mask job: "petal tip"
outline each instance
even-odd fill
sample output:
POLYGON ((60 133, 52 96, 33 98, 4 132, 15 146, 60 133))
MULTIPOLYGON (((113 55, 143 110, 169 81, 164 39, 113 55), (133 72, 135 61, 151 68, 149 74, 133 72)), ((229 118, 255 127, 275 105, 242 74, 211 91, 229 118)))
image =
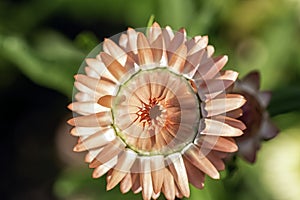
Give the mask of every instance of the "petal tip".
POLYGON ((218 172, 214 174, 211 176, 211 178, 216 179, 220 179, 220 173, 218 172))
POLYGON ((224 64, 225 65, 228 61, 228 56, 226 55, 222 55, 221 57, 220 55, 220 60, 223 60, 224 64))
POLYGON ((73 151, 76 152, 80 152, 80 148, 77 144, 75 147, 74 145, 73 151))
POLYGON ((92 175, 92 178, 96 179, 94 178, 99 178, 100 177, 98 172, 96 172, 95 169, 92 175))
POLYGON ((67 122, 69 125, 74 126, 75 126, 75 121, 73 117, 71 120, 70 118, 67 122))
POLYGON ((66 107, 70 110, 73 110, 73 103, 71 103, 66 107))
POLYGON ((160 27, 159 23, 155 21, 154 23, 153 21, 152 27, 159 28, 160 28, 160 27))
POLYGON ((108 183, 106 187, 107 192, 108 191, 114 188, 111 184, 108 183))

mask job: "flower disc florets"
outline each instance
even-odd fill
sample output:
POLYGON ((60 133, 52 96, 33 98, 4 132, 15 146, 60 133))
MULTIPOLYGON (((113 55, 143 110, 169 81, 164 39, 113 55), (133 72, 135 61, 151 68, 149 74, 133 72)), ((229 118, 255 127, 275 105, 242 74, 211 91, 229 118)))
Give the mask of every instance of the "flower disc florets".
POLYGON ((200 108, 199 99, 187 79, 170 71, 166 68, 155 68, 157 69, 143 70, 138 72, 120 87, 116 97, 113 103, 112 110, 114 121, 114 126, 117 133, 130 148, 141 155, 167 155, 176 152, 180 152, 185 146, 193 141, 198 131, 200 116, 200 108))

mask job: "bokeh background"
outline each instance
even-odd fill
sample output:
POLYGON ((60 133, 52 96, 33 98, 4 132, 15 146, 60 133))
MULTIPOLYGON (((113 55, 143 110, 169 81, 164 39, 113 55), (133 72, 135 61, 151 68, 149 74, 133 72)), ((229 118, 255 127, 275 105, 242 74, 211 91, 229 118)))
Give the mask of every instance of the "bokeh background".
POLYGON ((1 199, 52 200, 141 199, 141 195, 121 195, 118 188, 106 193, 104 178, 94 180, 90 177, 92 172, 83 161, 83 155, 73 153, 72 148, 77 140, 68 134, 69 128, 65 122, 72 114, 65 108, 71 100, 73 83, 73 78, 85 56, 100 42, 104 39, 125 30, 129 27, 145 27, 150 16, 154 14, 156 19, 162 26, 169 25, 174 29, 186 27, 189 36, 202 35, 209 35, 210 41, 216 48, 216 54, 229 54, 229 62, 226 67, 240 71, 241 77, 252 70, 260 70, 262 77, 262 90, 273 90, 273 99, 268 109, 273 120, 281 130, 280 135, 271 141, 264 143, 258 155, 257 161, 253 166, 240 159, 223 174, 221 182, 207 178, 205 190, 192 189, 190 200, 203 199, 207 200, 226 199, 248 200, 253 199, 295 200, 300 199, 300 50, 300 0, 228 0, 224 1, 214 0, 205 1, 195 0, 127 0, 54 0, 50 1, 32 0, 0 0, 0 81, 1 169, 1 179, 0 183, 1 199))

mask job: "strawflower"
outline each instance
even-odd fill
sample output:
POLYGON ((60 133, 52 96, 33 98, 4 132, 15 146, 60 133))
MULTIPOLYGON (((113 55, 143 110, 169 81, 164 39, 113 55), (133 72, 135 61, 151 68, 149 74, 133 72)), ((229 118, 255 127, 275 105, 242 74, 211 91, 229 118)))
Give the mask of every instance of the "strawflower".
POLYGON ((227 94, 226 89, 234 83, 238 76, 237 72, 229 70, 222 70, 227 61, 227 56, 212 57, 214 50, 213 46, 208 45, 208 36, 196 36, 190 39, 186 35, 185 29, 181 29, 177 32, 173 32, 170 27, 162 28, 155 22, 151 27, 146 29, 146 34, 130 28, 118 37, 118 43, 110 39, 105 39, 99 51, 92 57, 86 58, 84 65, 84 72, 75 75, 75 83, 76 93, 73 102, 68 107, 77 114, 67 122, 74 127, 71 131, 72 135, 79 136, 78 144, 73 149, 78 152, 88 151, 85 160, 94 171, 92 177, 97 178, 107 173, 107 190, 113 189, 119 183, 122 194, 131 190, 135 193, 141 192, 144 200, 158 198, 161 192, 168 199, 187 197, 190 195, 189 183, 200 189, 204 187, 205 174, 215 179, 220 179, 219 171, 224 169, 224 163, 222 159, 229 153, 237 150, 237 146, 233 137, 242 135, 246 125, 235 118, 240 117, 242 112, 240 108, 245 102, 244 96, 237 94, 227 94))

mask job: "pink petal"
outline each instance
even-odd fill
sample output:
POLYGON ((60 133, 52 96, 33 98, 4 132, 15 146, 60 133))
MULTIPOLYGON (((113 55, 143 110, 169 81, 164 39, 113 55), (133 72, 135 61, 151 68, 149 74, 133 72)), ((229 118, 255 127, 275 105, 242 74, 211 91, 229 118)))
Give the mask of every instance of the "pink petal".
POLYGON ((93 134, 103 129, 103 127, 75 127, 71 129, 70 133, 75 136, 84 136, 93 134))
POLYGON ((215 98, 217 96, 222 93, 225 93, 226 88, 227 88, 235 82, 231 80, 224 80, 212 79, 208 79, 210 80, 206 80, 201 83, 198 88, 198 93, 201 99, 201 100, 206 101, 206 100, 215 98))
POLYGON ((120 189, 123 194, 128 192, 131 188, 133 183, 132 182, 132 178, 131 173, 127 173, 123 179, 120 184, 120 189))
POLYGON ((215 50, 213 46, 209 45, 206 47, 206 48, 201 60, 200 65, 202 65, 206 63, 207 61, 212 59, 212 56, 215 50))
POLYGON ((150 45, 147 39, 144 34, 140 33, 138 33, 137 42, 138 53, 139 63, 142 67, 142 65, 147 65, 152 64, 154 63, 153 59, 153 55, 151 50, 150 45))
POLYGON ((173 54, 171 54, 168 65, 177 72, 181 73, 183 70, 184 65, 186 57, 187 51, 186 47, 183 43, 173 54))
POLYGON ((211 151, 208 155, 207 153, 207 157, 210 161, 216 168, 217 170, 221 171, 225 169, 225 165, 222 159, 221 159, 213 153, 215 152, 213 151, 211 151))
POLYGON ((122 152, 125 149, 126 145, 122 140, 117 137, 116 136, 115 140, 110 141, 103 149, 97 156, 90 164, 89 166, 90 168, 94 168, 104 163, 105 163, 122 152))
POLYGON ((244 97, 240 95, 234 94, 228 94, 227 93, 226 98, 219 98, 213 99, 205 103, 202 103, 202 112, 203 116, 209 117, 212 116, 217 115, 231 111, 239 108, 243 105, 244 105, 246 101, 244 97))
POLYGON ((127 64, 129 64, 128 60, 132 61, 130 63, 131 66, 133 66, 133 61, 127 55, 125 51, 119 47, 116 43, 109 39, 105 39, 103 43, 103 48, 104 52, 108 53, 109 54, 113 57, 123 66, 125 66, 127 62, 127 64))
POLYGON ((235 128, 242 129, 240 130, 244 130, 246 129, 246 125, 240 120, 235 119, 227 116, 219 115, 217 116, 215 116, 211 117, 211 119, 219 121, 227 124, 235 128))
POLYGON ((161 178, 164 178, 162 190, 167 200, 168 199, 175 199, 175 186, 174 179, 170 171, 166 168, 165 168, 164 172, 164 176, 161 178))
POLYGON ((83 84, 77 81, 75 81, 74 84, 75 88, 79 90, 81 92, 86 94, 91 97, 93 101, 94 101, 100 97, 101 95, 83 84))
POLYGON ((134 53, 135 54, 139 53, 137 51, 137 33, 134 29, 130 28, 129 27, 127 31, 128 39, 128 50, 134 53))
POLYGON ((136 153, 129 149, 126 149, 126 150, 122 152, 118 159, 118 161, 112 172, 111 177, 111 178, 107 184, 107 190, 109 190, 115 187, 130 171, 130 170, 136 159, 137 155, 136 153))
POLYGON ((174 36, 173 30, 168 26, 166 27, 162 30, 162 33, 164 41, 165 47, 167 47, 171 44, 170 43, 174 36))
POLYGON ((201 36, 196 36, 191 39, 188 39, 185 43, 188 49, 189 50, 194 47, 194 45, 203 37, 201 36))
POLYGON ((116 137, 114 132, 113 129, 109 128, 107 129, 105 129, 101 130, 94 134, 88 137, 76 145, 73 150, 77 152, 85 151, 86 150, 95 148, 99 148, 109 143, 114 140, 115 140, 116 137))
POLYGON ((246 160, 251 163, 254 163, 256 161, 256 157, 257 145, 255 140, 245 140, 247 141, 239 142, 238 143, 239 149, 238 154, 244 158, 246 160))
POLYGON ((84 102, 85 101, 95 101, 95 98, 94 98, 88 94, 83 92, 79 92, 75 94, 75 100, 78 101, 84 102))
POLYGON ((108 111, 108 109, 94 102, 73 102, 67 107, 71 110, 78 113, 79 114, 84 115, 88 115, 100 112, 107 111, 108 111))
POLYGON ((84 69, 86 73, 88 76, 93 78, 100 79, 100 75, 94 70, 90 67, 86 66, 84 69))
POLYGON ((141 170, 140 177, 140 183, 142 187, 142 195, 144 200, 150 200, 153 192, 152 180, 151 173, 150 158, 148 157, 139 157, 140 165, 141 168, 139 169, 141 170))
POLYGON ((100 112, 95 114, 84 116, 75 117, 75 118, 69 120, 68 123, 73 126, 86 127, 90 127, 107 126, 111 124, 112 122, 111 112, 100 112))
POLYGON ((230 126, 225 123, 218 121, 210 119, 204 119, 203 127, 204 126, 205 126, 204 129, 200 129, 201 133, 202 134, 206 135, 223 136, 228 137, 235 136, 239 136, 243 134, 243 133, 240 129, 230 126))
POLYGON ((152 43, 162 34, 162 31, 160 25, 156 22, 154 22, 150 28, 148 30, 148 34, 149 42, 152 43))
POLYGON ((103 147, 95 149, 89 149, 89 150, 85 156, 85 162, 87 163, 91 163, 96 157, 103 149, 103 147))
POLYGON ((208 45, 208 36, 203 36, 195 42, 194 46, 190 47, 188 45, 188 55, 191 55, 196 53, 197 52, 198 52, 203 49, 208 45))
POLYGON ((185 46, 184 44, 186 37, 186 33, 185 29, 181 28, 183 29, 181 29, 177 32, 175 34, 172 40, 171 40, 169 45, 167 46, 166 47, 168 58, 169 59, 171 59, 171 55, 175 53, 178 48, 183 45, 185 46))
POLYGON ((127 72, 125 68, 116 60, 111 56, 108 54, 104 52, 101 52, 100 55, 103 62, 106 66, 108 70, 117 80, 121 80, 125 76, 127 72))
POLYGON ((107 70, 105 65, 102 61, 100 57, 97 56, 98 59, 90 58, 86 58, 85 60, 88 66, 96 72, 100 77, 104 77, 111 81, 116 82, 116 80, 107 70))
POLYGON ((100 98, 99 99, 97 102, 99 104, 104 107, 109 108, 113 107, 112 106, 112 103, 114 98, 115 97, 110 95, 107 95, 103 96, 100 98))
POLYGON ((116 165, 118 158, 117 160, 117 156, 113 157, 112 159, 105 163, 95 168, 93 172, 93 178, 98 178, 102 176, 106 173, 116 165))
POLYGON ((132 186, 132 190, 134 194, 136 194, 142 191, 142 187, 140 183, 140 174, 136 173, 132 173, 132 179, 131 177, 133 185, 132 186))
POLYGON ((258 99, 262 107, 265 108, 267 107, 271 99, 272 95, 272 93, 267 91, 263 91, 265 92, 259 92, 258 95, 258 99))
POLYGON ((128 43, 128 39, 127 35, 123 33, 123 35, 122 33, 119 39, 119 43, 120 47, 121 47, 125 50, 129 50, 127 49, 128 43))
POLYGON ((214 179, 219 179, 220 177, 220 176, 217 170, 214 166, 206 157, 200 150, 198 147, 193 144, 190 144, 190 145, 186 147, 183 154, 185 159, 186 159, 192 164, 199 169, 214 179))
POLYGON ((151 46, 151 48, 153 56, 153 61, 156 63, 160 63, 161 59, 163 55, 163 53, 165 50, 163 46, 163 42, 162 35, 159 35, 156 40, 155 40, 150 44, 151 46))
POLYGON ((253 89, 257 91, 258 89, 259 91, 260 83, 260 75, 258 71, 254 71, 248 74, 242 79, 242 83, 247 85, 251 87, 253 89))
POLYGON ((261 127, 259 131, 261 133, 259 133, 262 137, 262 139, 267 140, 269 140, 273 138, 279 133, 279 129, 272 123, 270 119, 267 118, 262 121, 262 123, 261 127))
POLYGON ((226 152, 234 152, 238 150, 238 148, 234 140, 230 138, 221 137, 217 136, 205 135, 204 136, 200 136, 200 137, 195 139, 194 143, 200 148, 202 149, 203 148, 209 150, 214 150, 226 152))
POLYGON ((112 93, 116 87, 116 84, 108 80, 104 79, 99 79, 93 78, 82 74, 78 74, 74 76, 76 80, 80 82, 91 89, 92 90, 96 92, 101 95, 109 94, 113 94, 112 93))
POLYGON ((182 157, 180 153, 173 153, 166 157, 166 161, 168 162, 169 166, 168 166, 180 191, 185 197, 189 197, 190 193, 188 182, 187 172, 186 171, 182 157))
POLYGON ((162 155, 159 155, 155 156, 151 156, 151 165, 152 173, 151 171, 153 185, 153 189, 154 193, 159 193, 161 190, 163 182, 164 170, 165 166, 164 165, 164 157, 162 155))
POLYGON ((188 75, 189 78, 191 78, 193 77, 195 73, 198 68, 200 62, 202 58, 203 54, 205 50, 203 49, 199 51, 187 56, 186 61, 184 66, 184 70, 183 72, 188 75))
POLYGON ((203 79, 210 79, 212 78, 219 73, 220 70, 224 67, 228 60, 228 57, 226 56, 221 56, 211 59, 209 59, 205 62, 207 63, 202 64, 198 67, 198 71, 203 79))
POLYGON ((205 174, 200 170, 192 164, 186 159, 184 159, 183 158, 186 169, 188 177, 189 182, 194 186, 199 189, 203 189, 204 187, 205 174))
POLYGON ((242 116, 243 115, 243 111, 240 107, 239 109, 231 110, 233 111, 226 112, 226 116, 232 118, 238 118, 242 116))

